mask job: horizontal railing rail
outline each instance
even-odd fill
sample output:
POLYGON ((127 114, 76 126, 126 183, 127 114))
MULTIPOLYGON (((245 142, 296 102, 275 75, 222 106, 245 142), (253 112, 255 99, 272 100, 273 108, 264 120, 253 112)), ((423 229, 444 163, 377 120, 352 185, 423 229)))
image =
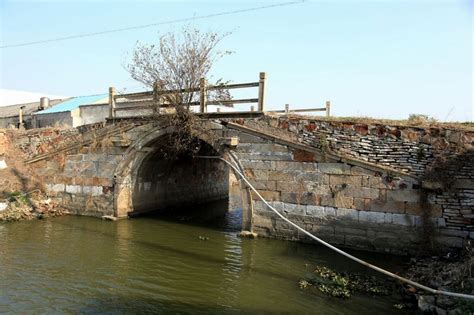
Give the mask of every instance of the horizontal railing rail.
MULTIPOLYGON (((261 71, 258 82, 252 82, 232 84, 226 84, 208 85, 205 79, 201 79, 199 83, 199 87, 169 90, 160 90, 159 84, 155 84, 153 90, 149 91, 121 94, 117 94, 114 87, 109 87, 109 119, 113 119, 118 118, 117 113, 120 113, 120 117, 129 117, 146 116, 177 105, 188 106, 199 106, 198 114, 208 113, 207 105, 218 105, 228 107, 232 107, 236 104, 257 104, 256 111, 254 105, 250 106, 250 110, 238 111, 236 110, 232 111, 224 110, 222 114, 228 113, 249 112, 256 112, 263 113, 265 105, 265 89, 266 73, 261 71), (208 99, 207 95, 209 91, 240 89, 246 89, 248 88, 258 88, 258 96, 253 98, 223 99, 208 99), (181 104, 171 104, 163 100, 163 96, 190 93, 194 93, 199 92, 199 101, 194 101, 181 104)), ((287 114, 294 113, 325 111, 327 116, 330 116, 330 109, 331 105, 328 100, 325 107, 313 108, 305 108, 291 109, 287 103, 284 110, 269 110, 270 112, 287 114)), ((217 106, 216 111, 221 113, 221 108, 217 106)))

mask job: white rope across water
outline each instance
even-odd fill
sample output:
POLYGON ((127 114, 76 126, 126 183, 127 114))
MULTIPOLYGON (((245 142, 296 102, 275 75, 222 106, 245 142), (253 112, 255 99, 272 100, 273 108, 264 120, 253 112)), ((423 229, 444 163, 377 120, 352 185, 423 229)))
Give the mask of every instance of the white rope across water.
POLYGON ((217 159, 221 160, 231 167, 245 182, 266 205, 268 207, 278 216, 283 220, 300 231, 321 244, 350 259, 356 262, 388 276, 410 285, 434 294, 443 295, 460 298, 474 300, 474 295, 450 292, 431 288, 395 274, 379 267, 378 267, 345 252, 332 245, 313 235, 285 217, 265 200, 255 188, 251 184, 238 168, 220 156, 198 156, 198 158, 217 159))

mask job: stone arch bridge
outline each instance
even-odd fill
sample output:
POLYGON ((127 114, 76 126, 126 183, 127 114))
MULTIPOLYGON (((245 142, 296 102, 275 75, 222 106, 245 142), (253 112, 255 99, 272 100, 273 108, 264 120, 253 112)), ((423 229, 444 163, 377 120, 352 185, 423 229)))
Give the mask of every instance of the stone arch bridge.
MULTIPOLYGON (((411 172, 404 171, 395 163, 376 163, 328 148, 326 137, 320 137, 311 144, 291 135, 291 127, 284 133, 271 123, 263 127, 250 118, 231 121, 210 119, 203 123, 208 133, 198 137, 199 149, 198 155, 222 155, 235 162, 264 198, 296 223, 318 236, 334 244, 377 251, 406 252, 415 251, 426 242, 426 232, 436 235, 436 243, 444 247, 461 246, 465 240, 474 236, 468 229, 453 229, 447 226, 446 213, 436 197, 439 192, 424 189, 414 167, 411 172)), ((166 159, 166 144, 174 130, 149 122, 125 122, 106 127, 101 135, 30 159, 27 163, 33 164, 54 198, 72 214, 100 217, 104 216, 125 217, 158 209, 205 202, 228 197, 229 167, 220 160, 183 157, 173 160, 166 159)), ((263 236, 309 241, 278 218, 241 181, 240 186, 243 203, 243 229, 253 231, 263 236)), ((309 127, 304 132, 313 132, 315 128, 309 127)))

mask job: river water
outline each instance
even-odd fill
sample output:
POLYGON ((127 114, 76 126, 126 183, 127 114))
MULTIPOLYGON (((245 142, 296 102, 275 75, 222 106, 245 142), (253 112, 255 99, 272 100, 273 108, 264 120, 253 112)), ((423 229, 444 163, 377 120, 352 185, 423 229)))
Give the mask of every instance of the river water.
MULTIPOLYGON (((326 314, 384 314, 399 313, 392 305, 398 301, 385 297, 374 297, 358 294, 347 300, 336 299, 298 288, 298 281, 311 271, 311 266, 321 264, 338 270, 365 271, 364 267, 359 266, 320 246, 268 239, 242 239, 237 236, 241 220, 241 211, 237 209, 216 213, 216 209, 222 209, 226 205, 217 203, 199 208, 190 215, 186 213, 164 217, 160 215, 141 217, 115 222, 104 221, 93 218, 68 216, 45 220, 0 224, 0 313, 33 314, 84 313, 131 314, 158 313, 301 313, 326 314)), ((388 268, 398 264, 400 258, 361 253, 356 254, 388 268)))

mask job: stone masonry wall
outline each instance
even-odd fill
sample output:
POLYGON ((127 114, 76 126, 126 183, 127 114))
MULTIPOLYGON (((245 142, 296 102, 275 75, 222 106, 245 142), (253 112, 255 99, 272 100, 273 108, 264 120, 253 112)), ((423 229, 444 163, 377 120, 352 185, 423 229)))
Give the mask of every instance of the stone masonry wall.
MULTIPOLYGON (((239 134, 241 139, 237 150, 237 154, 247 176, 263 197, 290 219, 325 240, 335 244, 378 251, 390 251, 396 253, 415 252, 432 243, 428 238, 433 237, 438 247, 445 248, 462 246, 466 238, 474 238, 473 233, 453 230, 448 224, 437 192, 422 189, 419 181, 409 176, 401 176, 395 177, 389 174, 370 170, 340 162, 322 162, 302 153, 257 137, 239 134)), ((254 229, 257 233, 268 236, 290 239, 307 239, 274 215, 254 194, 254 229)))
POLYGON ((314 147, 332 151, 366 161, 388 166, 420 177, 426 172, 436 159, 460 153, 474 148, 474 130, 460 129, 452 129, 440 127, 429 127, 425 128, 409 126, 391 125, 376 123, 357 123, 349 121, 332 121, 311 119, 265 116, 261 121, 270 127, 286 130, 295 135, 299 141, 314 147))
MULTIPOLYGON (((114 188, 115 184, 114 173, 118 165, 123 158, 129 144, 135 140, 150 127, 146 126, 139 126, 123 134, 106 138, 83 147, 77 152, 56 156, 34 164, 37 174, 42 177, 47 189, 60 204, 72 214, 100 217, 106 215, 114 215, 114 188)), ((96 128, 94 125, 80 131, 83 135, 87 132, 96 128)))

